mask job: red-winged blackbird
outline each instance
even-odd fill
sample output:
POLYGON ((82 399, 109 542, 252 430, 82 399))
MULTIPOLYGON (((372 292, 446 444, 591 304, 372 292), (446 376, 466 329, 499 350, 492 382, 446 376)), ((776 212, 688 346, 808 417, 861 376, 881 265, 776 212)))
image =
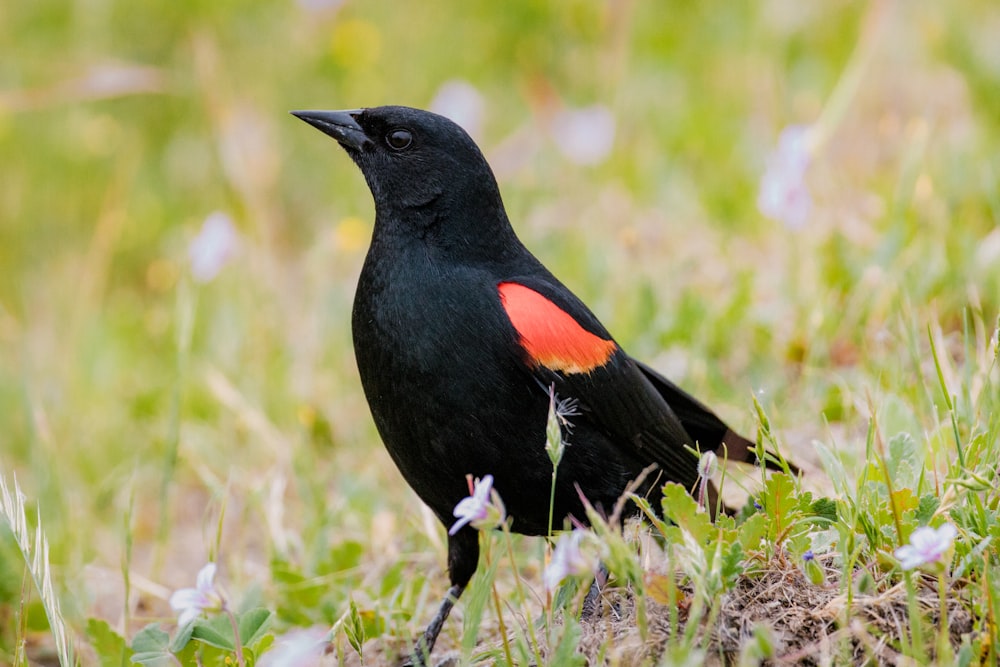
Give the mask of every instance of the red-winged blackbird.
MULTIPOLYGON (((658 373, 627 355, 588 308, 524 247, 510 225, 494 175, 476 144, 459 126, 442 116, 411 108, 392 106, 344 111, 295 111, 294 115, 337 140, 362 171, 374 198, 376 216, 373 237, 360 277, 353 308, 353 339, 361 380, 377 429, 403 477, 446 526, 452 524, 455 505, 468 494, 467 476, 492 475, 515 532, 533 535, 548 533, 552 465, 544 448, 550 385, 559 397, 576 399, 577 410, 556 481, 554 510, 558 527, 567 515, 586 521, 577 487, 593 505, 611 509, 629 483, 652 463, 660 468, 638 491, 644 494, 669 479, 692 489, 698 480, 697 459, 684 445, 717 451, 731 460, 756 462, 753 445, 727 427, 713 412, 658 373)), ((476 530, 466 525, 448 539, 449 592, 418 644, 413 659, 421 663, 430 652, 445 619, 477 568, 479 549, 476 530)))

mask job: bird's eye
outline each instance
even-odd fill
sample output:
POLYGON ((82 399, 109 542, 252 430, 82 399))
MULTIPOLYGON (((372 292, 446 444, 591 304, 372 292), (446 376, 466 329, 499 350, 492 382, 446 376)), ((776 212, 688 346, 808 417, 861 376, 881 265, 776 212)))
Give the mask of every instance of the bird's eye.
POLYGON ((402 129, 396 129, 389 132, 386 137, 386 141, 389 146, 396 150, 403 150, 410 146, 412 142, 412 135, 408 130, 402 129))

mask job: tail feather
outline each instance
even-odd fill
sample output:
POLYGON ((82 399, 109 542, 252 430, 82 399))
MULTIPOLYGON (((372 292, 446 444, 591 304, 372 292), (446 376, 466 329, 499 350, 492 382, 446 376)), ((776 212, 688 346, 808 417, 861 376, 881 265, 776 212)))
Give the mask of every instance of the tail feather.
MULTIPOLYGON (((740 435, 733 430, 706 406, 665 377, 642 362, 636 361, 636 364, 674 411, 686 431, 696 442, 705 447, 714 447, 717 456, 733 461, 751 464, 761 463, 767 468, 773 470, 784 470, 777 457, 769 452, 762 463, 758 460, 756 443, 740 435)), ((799 469, 786 461, 789 471, 795 475, 799 474, 799 469)))

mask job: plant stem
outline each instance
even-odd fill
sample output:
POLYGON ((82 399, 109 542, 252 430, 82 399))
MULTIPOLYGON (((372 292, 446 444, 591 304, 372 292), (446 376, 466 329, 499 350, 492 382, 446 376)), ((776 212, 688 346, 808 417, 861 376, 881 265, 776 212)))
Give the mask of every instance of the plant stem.
POLYGON ((499 596, 497 592, 495 584, 492 587, 492 595, 496 611, 499 627, 504 649, 505 656, 509 665, 514 665, 508 635, 504 621, 499 596))
MULTIPOLYGON (((512 537, 508 522, 503 522, 502 527, 505 541, 511 565, 513 571, 516 590, 521 603, 525 604, 527 600, 523 587, 519 571, 517 567, 512 541, 512 537)), ((529 620, 527 627, 529 635, 535 654, 538 665, 545 664, 540 653, 540 649, 535 631, 534 623, 529 620)), ((530 620, 530 612, 526 617, 530 620)))
POLYGON ((924 647, 922 629, 922 620, 912 579, 912 573, 909 571, 904 571, 904 580, 906 587, 908 607, 908 613, 911 629, 911 637, 910 656, 918 664, 926 664, 926 660, 924 657, 924 647))
POLYGON ((227 608, 225 612, 229 619, 234 633, 234 641, 236 658, 239 666, 241 667, 245 667, 245 661, 243 653, 243 649, 238 627, 234 614, 227 608))
POLYGON ((552 479, 550 493, 548 523, 548 537, 551 538, 553 533, 554 507, 555 492, 556 488, 557 471, 558 465, 553 465, 552 479))
POLYGON ((157 551, 154 563, 154 572, 162 569, 166 545, 170 531, 169 512, 169 503, 170 489, 176 467, 179 449, 181 412, 184 382, 192 340, 197 303, 198 291, 186 280, 181 280, 178 285, 176 307, 177 327, 174 388, 171 396, 165 446, 166 450, 160 494, 159 522, 157 532, 157 551))
POLYGON ((939 609, 939 633, 938 646, 936 660, 937 664, 948 664, 952 662, 952 651, 949 639, 950 635, 947 601, 946 593, 947 589, 946 578, 943 566, 938 573, 939 609))

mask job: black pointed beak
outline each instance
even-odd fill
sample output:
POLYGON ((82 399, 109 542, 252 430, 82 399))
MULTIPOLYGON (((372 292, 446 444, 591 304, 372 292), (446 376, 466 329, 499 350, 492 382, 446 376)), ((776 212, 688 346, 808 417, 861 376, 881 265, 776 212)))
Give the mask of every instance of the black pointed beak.
POLYGON ((346 148, 356 150, 361 150, 367 145, 372 143, 356 120, 357 116, 362 113, 363 109, 354 109, 352 110, 326 111, 311 110, 291 111, 290 113, 335 139, 346 148))

